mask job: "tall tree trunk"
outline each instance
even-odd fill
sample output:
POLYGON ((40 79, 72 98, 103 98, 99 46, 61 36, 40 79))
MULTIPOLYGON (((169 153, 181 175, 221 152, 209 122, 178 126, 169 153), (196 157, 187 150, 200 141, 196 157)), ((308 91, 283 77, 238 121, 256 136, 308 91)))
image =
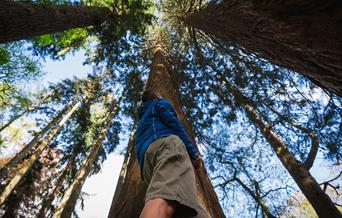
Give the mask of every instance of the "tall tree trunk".
POLYGON ((190 26, 197 28, 211 35, 236 45, 242 49, 266 59, 274 64, 288 68, 295 71, 301 72, 317 85, 342 97, 342 2, 337 0, 325 1, 313 0, 315 1, 303 0, 298 1, 246 0, 227 0, 215 5, 211 5, 199 11, 189 15, 184 18, 185 23, 190 26))
MULTIPOLYGON (((33 154, 23 161, 19 168, 11 178, 11 176, 6 180, 4 188, 1 190, 0 197, 0 206, 2 205, 7 198, 12 192, 18 184, 23 178, 30 169, 35 162, 40 156, 45 147, 47 146, 53 137, 57 134, 60 129, 64 124, 78 108, 86 97, 86 95, 85 94, 83 98, 82 98, 75 104, 73 106, 68 112, 55 126, 42 142, 39 143, 38 146, 34 149, 33 154)), ((69 104, 68 106, 65 108, 69 108, 69 104)))
MULTIPOLYGON (((128 163, 126 176, 122 185, 120 186, 121 190, 116 190, 117 194, 117 198, 114 198, 111 207, 108 217, 112 218, 121 217, 126 217, 135 218, 139 216, 144 205, 144 199, 147 187, 143 181, 141 180, 139 168, 135 154, 134 149, 132 149, 128 163)), ((154 51, 154 55, 149 78, 147 82, 146 89, 156 90, 173 105, 180 119, 184 125, 188 133, 195 145, 194 136, 192 133, 190 124, 186 120, 185 114, 181 111, 181 106, 172 81, 172 76, 166 62, 165 53, 161 48, 158 48, 154 51)), ((196 170, 197 195, 199 201, 213 218, 218 218, 225 217, 213 187, 209 179, 205 168, 203 167, 196 170)))
MULTIPOLYGON (((244 109, 249 118, 260 131, 269 143, 275 152, 278 158, 294 180, 300 189, 314 208, 316 212, 319 217, 336 218, 340 218, 341 214, 328 195, 326 195, 317 182, 311 175, 309 171, 304 164, 300 163, 294 156, 279 136, 272 130, 272 126, 264 122, 258 114, 253 105, 239 90, 224 77, 220 76, 216 74, 216 79, 223 82, 223 83, 227 88, 235 97, 235 98, 244 109)), ((225 96, 218 92, 216 92, 220 99, 224 101, 226 100, 225 96)))
POLYGON ((101 7, 68 6, 56 6, 45 4, 40 4, 24 2, 15 2, 6 0, 1 2, 0 7, 0 43, 3 43, 17 40, 26 39, 45 34, 59 32, 70 29, 86 27, 92 25, 99 25, 107 19, 115 19, 116 15, 107 8, 101 7))
POLYGON ((15 155, 4 167, 0 169, 0 181, 5 179, 9 177, 8 176, 9 173, 15 166, 17 164, 25 158, 31 151, 34 147, 48 131, 60 121, 64 114, 72 108, 77 100, 78 96, 69 102, 66 107, 57 114, 50 122, 47 126, 46 126, 38 133, 35 136, 28 144, 24 146, 22 150, 15 155))
POLYGON ((99 136, 92 146, 88 156, 83 162, 80 169, 76 175, 74 181, 70 184, 68 188, 65 192, 53 215, 53 218, 67 218, 71 217, 73 211, 80 193, 83 185, 96 159, 101 148, 101 143, 105 136, 112 123, 113 118, 117 114, 119 110, 119 106, 121 99, 114 104, 105 122, 102 130, 99 134, 99 136))

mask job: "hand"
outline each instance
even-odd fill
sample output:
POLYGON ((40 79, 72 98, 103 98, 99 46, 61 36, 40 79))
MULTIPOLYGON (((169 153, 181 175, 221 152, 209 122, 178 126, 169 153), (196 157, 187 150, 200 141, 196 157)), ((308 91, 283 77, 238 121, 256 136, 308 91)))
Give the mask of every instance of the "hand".
POLYGON ((201 168, 203 164, 202 158, 199 154, 197 158, 192 160, 193 165, 195 169, 200 169, 201 168))

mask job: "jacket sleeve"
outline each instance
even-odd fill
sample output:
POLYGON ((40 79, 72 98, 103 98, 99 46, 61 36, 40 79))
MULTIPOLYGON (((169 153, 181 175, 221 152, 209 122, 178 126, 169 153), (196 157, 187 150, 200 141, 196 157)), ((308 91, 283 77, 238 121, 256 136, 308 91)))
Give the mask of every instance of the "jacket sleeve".
POLYGON ((183 125, 178 118, 176 113, 173 107, 170 103, 165 100, 161 100, 156 104, 157 114, 158 116, 164 124, 174 131, 176 135, 178 135, 180 138, 184 143, 191 159, 195 159, 199 156, 199 152, 197 148, 192 144, 187 134, 183 125))

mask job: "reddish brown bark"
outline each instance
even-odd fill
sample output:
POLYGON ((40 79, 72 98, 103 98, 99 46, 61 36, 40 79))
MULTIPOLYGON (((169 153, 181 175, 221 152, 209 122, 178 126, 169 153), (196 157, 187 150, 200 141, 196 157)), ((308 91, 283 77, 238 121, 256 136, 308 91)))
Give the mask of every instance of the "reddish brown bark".
POLYGON ((0 43, 2 43, 24 39, 29 39, 36 36, 63 31, 68 29, 86 27, 92 25, 100 25, 106 18, 115 19, 116 15, 107 8, 101 7, 68 6, 54 6, 46 4, 37 4, 25 2, 2 1, 0 5, 0 43))
POLYGON ((342 2, 333 0, 331 1, 320 1, 316 0, 312 1, 305 0, 297 1, 278 1, 264 0, 260 1, 242 0, 227 0, 217 5, 211 5, 206 8, 185 17, 185 22, 189 25, 199 29, 211 35, 233 44, 246 51, 257 55, 268 60, 272 63, 301 73, 308 77, 315 84, 336 94, 342 97, 342 2))
MULTIPOLYGON (((112 218, 121 217, 129 217, 134 218, 139 217, 141 211, 144 205, 144 198, 147 188, 143 181, 141 180, 139 167, 136 158, 134 149, 133 148, 128 162, 126 175, 122 184, 119 186, 121 190, 116 190, 116 196, 114 197, 108 217, 112 218)), ((186 120, 185 116, 181 109, 181 105, 173 85, 171 72, 167 65, 164 52, 159 48, 155 50, 150 75, 147 82, 146 88, 149 89, 156 90, 174 106, 178 116, 184 125, 190 136, 190 137, 195 145, 195 143, 190 124, 186 120)), ((213 218, 220 218, 225 217, 213 187, 209 179, 205 167, 196 170, 197 196, 199 201, 213 218)))

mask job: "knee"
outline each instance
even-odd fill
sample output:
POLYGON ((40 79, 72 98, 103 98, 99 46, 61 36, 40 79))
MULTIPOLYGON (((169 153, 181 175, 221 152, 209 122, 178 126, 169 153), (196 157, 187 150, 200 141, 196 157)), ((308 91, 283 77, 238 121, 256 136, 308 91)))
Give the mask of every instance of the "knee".
POLYGON ((152 199, 147 202, 146 201, 146 206, 156 211, 158 211, 158 210, 162 213, 166 215, 166 217, 172 217, 173 214, 175 209, 175 203, 171 201, 166 200, 161 198, 155 198, 157 199, 152 199))

